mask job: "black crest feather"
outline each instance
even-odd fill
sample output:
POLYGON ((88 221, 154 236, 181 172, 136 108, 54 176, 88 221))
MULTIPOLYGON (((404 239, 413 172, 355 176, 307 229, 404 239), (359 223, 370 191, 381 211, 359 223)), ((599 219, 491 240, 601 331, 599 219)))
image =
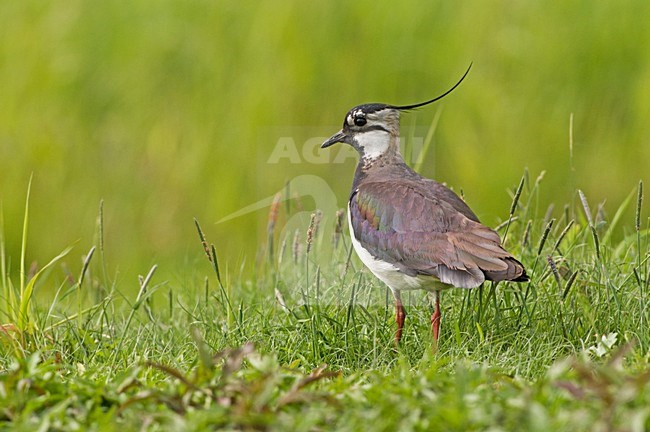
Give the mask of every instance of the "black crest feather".
POLYGON ((430 100, 423 102, 411 105, 399 106, 395 106, 389 105, 385 107, 403 111, 405 110, 409 110, 424 106, 439 100, 446 96, 459 86, 464 79, 468 74, 472 66, 472 63, 470 63, 469 67, 457 83, 452 87, 444 93, 430 100))

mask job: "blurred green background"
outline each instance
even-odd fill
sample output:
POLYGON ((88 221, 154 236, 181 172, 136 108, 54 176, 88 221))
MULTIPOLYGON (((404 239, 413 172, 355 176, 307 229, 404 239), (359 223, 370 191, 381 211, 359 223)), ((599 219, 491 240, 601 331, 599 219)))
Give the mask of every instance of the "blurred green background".
POLYGON ((488 225, 506 217, 511 202, 507 190, 515 187, 527 166, 533 178, 546 169, 541 202, 556 202, 558 213, 564 203, 573 200, 575 187, 583 189, 593 205, 606 199, 614 210, 642 178, 647 181, 650 156, 650 3, 644 0, 612 2, 569 1, 565 2, 440 2, 404 1, 388 7, 373 1, 306 2, 302 1, 250 2, 147 0, 0 1, 0 189, 9 254, 17 261, 25 193, 30 175, 34 173, 28 258, 43 263, 68 245, 77 242, 76 253, 81 256, 93 243, 99 202, 104 199, 107 261, 125 275, 144 272, 154 262, 174 273, 201 254, 191 217, 197 217, 223 259, 236 267, 242 262, 252 263, 266 235, 267 207, 219 224, 218 220, 276 193, 293 177, 310 174, 325 180, 302 203, 306 212, 318 205, 321 193, 332 193, 344 208, 355 160, 329 164, 339 150, 315 153, 314 142, 337 131, 348 109, 362 102, 413 103, 439 95, 456 82, 471 61, 474 66, 464 83, 440 104, 403 116, 404 135, 424 135, 438 109, 442 109, 433 145, 420 171, 463 190, 469 203, 488 225), (569 151, 569 118, 573 112, 573 159, 569 151), (283 158, 271 157, 279 147, 283 158))

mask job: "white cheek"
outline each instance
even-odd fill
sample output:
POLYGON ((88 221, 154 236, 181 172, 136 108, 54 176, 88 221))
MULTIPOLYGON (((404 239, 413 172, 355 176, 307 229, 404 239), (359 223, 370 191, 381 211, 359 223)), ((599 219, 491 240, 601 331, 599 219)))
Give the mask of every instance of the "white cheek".
POLYGON ((362 149, 364 158, 369 159, 374 159, 385 153, 389 149, 390 136, 387 132, 380 130, 373 130, 357 134, 355 138, 356 142, 360 149, 362 149))

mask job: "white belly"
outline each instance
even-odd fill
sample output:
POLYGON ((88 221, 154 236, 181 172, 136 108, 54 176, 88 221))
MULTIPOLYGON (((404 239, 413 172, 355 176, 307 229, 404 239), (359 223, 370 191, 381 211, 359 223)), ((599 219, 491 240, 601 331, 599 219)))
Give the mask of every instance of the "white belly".
POLYGON ((393 292, 398 291, 405 290, 424 289, 428 291, 434 291, 445 287, 445 285, 440 283, 435 277, 429 276, 410 276, 402 272, 395 266, 387 262, 379 260, 370 254, 371 253, 362 246, 355 236, 351 220, 351 213, 348 207, 348 220, 351 240, 355 251, 365 266, 378 278, 387 285, 393 292))

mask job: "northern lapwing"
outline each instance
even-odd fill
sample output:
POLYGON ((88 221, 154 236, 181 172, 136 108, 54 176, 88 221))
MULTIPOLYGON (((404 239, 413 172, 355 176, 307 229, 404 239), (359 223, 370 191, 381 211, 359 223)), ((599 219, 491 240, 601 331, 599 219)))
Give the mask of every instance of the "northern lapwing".
POLYGON ((413 105, 397 106, 380 103, 363 104, 352 108, 346 115, 342 129, 324 142, 321 147, 325 148, 337 143, 346 143, 356 149, 360 156, 353 180, 348 206, 348 220, 352 243, 357 254, 370 271, 390 288, 395 299, 397 328, 395 339, 399 344, 406 315, 400 293, 404 290, 423 289, 433 294, 435 305, 431 321, 434 340, 437 344, 441 316, 439 302, 440 291, 452 287, 471 289, 480 286, 485 280, 524 282, 529 280, 523 265, 503 248, 499 235, 493 230, 483 225, 465 202, 446 186, 418 174, 406 164, 400 152, 400 112, 424 106, 440 99, 455 89, 467 75, 470 68, 450 90, 431 100, 413 105))

